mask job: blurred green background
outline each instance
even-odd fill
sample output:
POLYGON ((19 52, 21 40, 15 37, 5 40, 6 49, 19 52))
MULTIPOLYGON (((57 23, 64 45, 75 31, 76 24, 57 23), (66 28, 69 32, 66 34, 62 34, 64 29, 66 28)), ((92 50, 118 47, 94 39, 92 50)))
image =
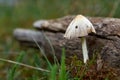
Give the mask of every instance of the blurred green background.
POLYGON ((32 25, 34 21, 41 19, 51 19, 60 17, 68 15, 82 14, 86 16, 90 16, 97 17, 97 16, 102 17, 115 17, 119 18, 120 17, 119 12, 120 14, 120 0, 0 0, 0 52, 2 53, 6 52, 7 49, 8 53, 12 49, 16 49, 14 45, 14 43, 12 35, 13 30, 18 27, 25 28, 32 28, 32 25))
MULTIPOLYGON (((12 35, 14 29, 19 27, 22 28, 28 28, 28 29, 32 28, 32 25, 34 21, 41 19, 52 19, 68 15, 71 15, 82 14, 86 16, 99 17, 114 17, 119 18, 120 16, 120 0, 0 0, 0 57, 14 60, 14 56, 19 54, 16 53, 20 53, 21 50, 23 50, 14 39, 12 35)), ((5 71, 9 70, 8 65, 5 63, 0 62, 0 74, 2 74, 3 76, 0 75, 0 78, 7 75, 4 74, 8 73, 5 71)), ((35 52, 37 53, 38 52, 30 49, 26 49, 28 50, 25 50, 27 54, 31 55, 35 53, 35 52)), ((30 64, 28 59, 28 63, 26 60, 26 63, 30 64)))

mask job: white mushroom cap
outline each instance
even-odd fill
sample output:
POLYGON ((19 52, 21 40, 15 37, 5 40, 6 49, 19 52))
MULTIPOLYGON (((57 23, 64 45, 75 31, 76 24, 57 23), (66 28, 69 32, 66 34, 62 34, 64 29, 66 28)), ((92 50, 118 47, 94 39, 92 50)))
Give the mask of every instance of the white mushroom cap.
POLYGON ((74 18, 76 19, 73 19, 71 23, 69 25, 65 33, 64 37, 68 39, 71 39, 81 37, 86 36, 90 33, 92 33, 90 32, 96 33, 96 32, 92 24, 87 18, 82 15, 78 15, 74 18))

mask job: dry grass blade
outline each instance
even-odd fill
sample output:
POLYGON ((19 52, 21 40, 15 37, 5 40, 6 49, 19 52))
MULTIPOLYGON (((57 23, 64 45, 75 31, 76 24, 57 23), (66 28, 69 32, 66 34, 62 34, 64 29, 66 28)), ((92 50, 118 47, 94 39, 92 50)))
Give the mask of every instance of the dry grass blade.
POLYGON ((52 70, 52 66, 47 57, 45 54, 44 50, 40 47, 38 43, 34 38, 32 35, 31 37, 35 43, 38 47, 41 52, 49 65, 49 66, 52 70))
POLYGON ((0 57, 0 61, 9 62, 7 63, 17 64, 21 66, 22 66, 33 69, 46 72, 50 72, 51 71, 40 68, 32 66, 18 62, 16 62, 14 61, 1 58, 0 57))

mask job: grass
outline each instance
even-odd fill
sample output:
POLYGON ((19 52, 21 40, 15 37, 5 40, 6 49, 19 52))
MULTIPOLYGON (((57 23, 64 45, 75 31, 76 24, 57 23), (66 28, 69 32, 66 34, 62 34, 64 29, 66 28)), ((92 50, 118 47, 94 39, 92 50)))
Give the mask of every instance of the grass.
POLYGON ((19 68, 19 66, 23 66, 27 68, 36 70, 40 71, 45 72, 49 75, 50 75, 50 76, 49 80, 56 80, 57 79, 57 75, 58 75, 58 79, 61 80, 67 80, 67 75, 65 61, 65 52, 64 48, 63 51, 61 61, 61 65, 59 69, 59 65, 56 64, 50 65, 47 66, 51 68, 49 68, 50 70, 51 71, 47 70, 37 67, 32 66, 25 64, 19 62, 23 59, 25 53, 21 52, 22 53, 18 56, 16 61, 8 60, 0 58, 0 61, 11 63, 15 64, 13 65, 15 66, 11 66, 13 67, 9 70, 8 75, 8 76, 7 80, 14 80, 18 78, 18 77, 15 76, 20 72, 17 72, 17 68, 19 68))
MULTIPOLYGON (((20 65, 16 64, 9 70, 8 75, 8 80, 14 80, 17 73, 16 71, 19 66, 20 65)), ((22 51, 19 56, 18 56, 16 61, 21 62, 22 58, 23 60, 24 54, 22 51)))
MULTIPOLYGON (((41 53, 44 53, 41 48, 40 51, 34 49, 28 48, 23 47, 25 46, 20 46, 14 39, 12 36, 12 33, 14 29, 19 27, 24 28, 31 28, 32 30, 32 25, 34 21, 41 19, 51 19, 61 17, 67 15, 82 14, 88 16, 92 16, 111 17, 115 17, 119 18, 120 8, 119 6, 120 2, 119 0, 110 0, 112 1, 106 0, 74 0, 25 0, 16 5, 11 6, 4 4, 0 4, 0 51, 2 60, 0 60, 0 78, 1 80, 10 79, 12 80, 18 78, 16 79, 37 80, 44 80, 49 79, 54 80, 59 78, 60 80, 69 79, 73 79, 77 80, 85 78, 85 76, 90 78, 90 76, 93 77, 92 75, 87 75, 91 72, 86 70, 85 69, 85 73, 80 73, 82 72, 80 71, 84 69, 84 66, 82 62, 75 57, 72 58, 72 62, 69 64, 74 64, 71 66, 65 63, 65 61, 64 54, 61 60, 61 64, 58 65, 58 62, 55 57, 53 61, 57 63, 55 64, 51 64, 48 59, 44 55, 44 60, 41 56, 41 53), (38 68, 44 69, 50 71, 50 73, 39 70, 35 70, 38 68), (7 62, 1 62, 4 60, 5 61, 7 58, 7 62), (13 61, 14 64, 11 64, 11 61, 13 61), (76 74, 71 74, 73 73, 75 73, 76 74), (20 52, 23 51, 25 52, 20 52), (20 64, 23 63, 25 64, 20 64), (65 71, 67 70, 68 72, 65 71), (78 72, 73 72, 76 71, 78 72)), ((94 61, 93 59, 90 63, 91 66, 94 66, 94 61)), ((95 72, 93 73, 90 74, 96 75, 99 73, 95 72)), ((54 49, 53 49, 51 44, 50 43, 51 48, 54 54, 54 49)), ((112 76, 113 75, 109 74, 108 77, 112 76)), ((93 70, 91 67, 89 70, 93 70)), ((104 79, 109 80, 109 78, 104 79)), ((103 73, 101 70, 101 74, 103 73)), ((49 40, 49 38, 48 41, 50 44, 49 40)), ((64 53, 64 49, 63 52, 64 53)))
MULTIPOLYGON (((65 49, 63 48, 62 52, 61 63, 60 65, 54 64, 48 65, 45 69, 41 68, 41 65, 40 67, 36 67, 22 63, 21 63, 23 58, 25 55, 25 53, 23 52, 18 56, 16 61, 8 60, 1 58, 0 57, 0 61, 11 63, 15 64, 9 69, 8 76, 7 80, 14 80, 19 78, 20 73, 19 69, 21 65, 22 66, 29 69, 34 69, 32 70, 42 72, 42 76, 37 77, 39 76, 38 75, 34 75, 35 73, 34 71, 34 74, 31 74, 35 76, 30 77, 31 80, 39 80, 39 78, 45 80, 43 79, 52 80, 89 80, 87 79, 92 80, 111 80, 116 79, 117 75, 118 77, 116 70, 105 65, 98 71, 96 65, 96 59, 97 59, 94 55, 93 57, 88 63, 86 66, 82 61, 77 58, 77 56, 75 56, 69 59, 70 62, 71 60, 70 64, 66 65, 65 60, 66 62, 65 53, 65 49), (47 70, 48 67, 49 70, 47 70), (49 77, 46 77, 47 76, 49 77), (40 78, 41 77, 43 78, 40 78)), ((20 77, 19 79, 20 79, 24 79, 26 78, 22 78, 20 77)), ((27 78, 26 79, 29 79, 29 77, 27 78)))
POLYGON ((67 80, 67 74, 66 70, 65 57, 65 49, 63 49, 62 54, 61 65, 59 75, 59 80, 67 80))
MULTIPOLYGON (((29 65, 22 62, 25 56, 25 52, 21 52, 21 53, 17 58, 16 56, 16 61, 9 60, 1 58, 0 57, 0 61, 11 63, 15 64, 9 69, 8 76, 7 80, 15 80, 15 79, 19 80, 23 79, 38 80, 40 79, 45 80, 96 80, 94 79, 99 80, 116 80, 117 75, 118 77, 116 70, 105 65, 104 65, 98 72, 96 63, 97 55, 93 55, 92 59, 91 59, 86 66, 83 62, 83 61, 80 60, 76 57, 78 56, 74 56, 68 59, 71 62, 66 64, 65 62, 66 62, 65 54, 65 50, 63 47, 62 52, 61 63, 59 65, 54 63, 55 64, 51 64, 51 62, 48 62, 52 65, 46 64, 46 69, 44 65, 44 69, 40 67, 43 67, 37 64, 41 64, 40 63, 38 58, 38 55, 35 56, 35 60, 38 60, 38 61, 33 62, 38 66, 34 67, 33 65, 29 65), (29 77, 21 77, 20 73, 21 74, 22 74, 21 72, 22 69, 23 67, 26 68, 31 71, 32 68, 34 70, 31 77, 27 76, 29 77), (41 71, 42 72, 42 76, 38 76, 38 75, 41 71), (20 68, 21 66, 22 68, 20 68), (37 71, 39 72, 36 72, 37 71)), ((48 61, 46 60, 45 60, 46 62, 48 61)), ((23 74, 24 76, 25 74, 25 73, 23 74)))

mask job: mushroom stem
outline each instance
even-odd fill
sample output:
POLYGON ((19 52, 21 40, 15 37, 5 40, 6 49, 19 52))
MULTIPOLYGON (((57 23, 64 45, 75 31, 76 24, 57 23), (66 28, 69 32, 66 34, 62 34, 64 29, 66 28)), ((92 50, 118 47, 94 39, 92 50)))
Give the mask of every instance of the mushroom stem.
POLYGON ((81 39, 82 47, 83 57, 85 65, 86 64, 88 59, 89 59, 88 54, 87 48, 86 39, 87 38, 83 37, 81 39))

